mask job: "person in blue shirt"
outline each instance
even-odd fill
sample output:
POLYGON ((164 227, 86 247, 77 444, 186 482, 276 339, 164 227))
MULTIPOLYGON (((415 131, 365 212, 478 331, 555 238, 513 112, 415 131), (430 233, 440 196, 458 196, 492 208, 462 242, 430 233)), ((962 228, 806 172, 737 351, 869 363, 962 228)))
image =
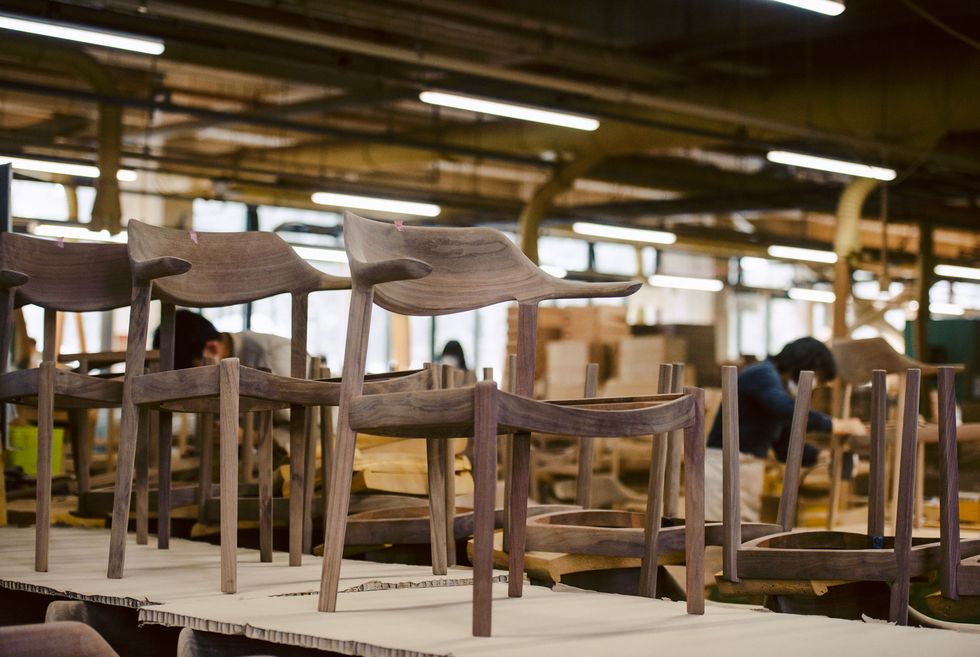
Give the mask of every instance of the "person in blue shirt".
MULTIPOLYGON (((738 404, 740 459, 740 476, 743 522, 759 521, 765 461, 771 449, 780 461, 786 461, 790 430, 795 401, 796 383, 802 370, 814 371, 817 384, 832 381, 836 376, 836 364, 829 348, 814 338, 804 337, 787 344, 778 354, 742 370, 738 376, 738 404)), ((720 520, 722 512, 722 414, 719 410, 707 439, 705 487, 706 518, 720 520)), ((811 409, 807 424, 807 431, 862 436, 868 434, 864 424, 858 419, 839 419, 811 409)), ((803 467, 815 465, 821 456, 819 450, 811 445, 804 445, 803 467)))

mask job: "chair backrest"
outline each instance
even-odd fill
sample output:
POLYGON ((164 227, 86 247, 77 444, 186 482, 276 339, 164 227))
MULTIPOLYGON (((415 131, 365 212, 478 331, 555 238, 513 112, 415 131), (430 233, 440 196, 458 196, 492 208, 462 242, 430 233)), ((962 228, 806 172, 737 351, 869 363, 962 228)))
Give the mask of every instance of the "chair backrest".
POLYGON ((884 338, 876 337, 864 339, 835 339, 831 346, 840 379, 844 384, 863 385, 872 380, 872 372, 876 369, 882 369, 891 374, 904 372, 910 368, 920 369, 924 375, 935 374, 936 366, 923 363, 896 351, 884 338))
POLYGON ((27 282, 14 289, 16 307, 31 304, 50 310, 77 312, 102 311, 128 306, 131 298, 131 277, 126 245, 118 244, 60 242, 7 232, 0 234, 0 269, 18 272, 28 277, 27 282))
POLYGON ((940 493, 940 530, 941 558, 939 582, 942 596, 948 599, 958 599, 958 573, 961 557, 960 540, 958 466, 956 412, 955 372, 953 368, 941 367, 938 374, 939 409, 938 418, 940 493))
POLYGON ((153 226, 137 221, 129 221, 129 256, 134 262, 169 256, 180 258, 191 263, 190 270, 182 274, 158 279, 153 282, 154 296, 172 304, 196 307, 219 307, 249 302, 283 293, 302 294, 320 290, 350 288, 349 278, 328 275, 309 265, 279 236, 273 233, 256 231, 223 233, 198 232, 153 226))
POLYGON ((439 315, 465 311, 509 301, 534 303, 547 299, 627 296, 639 289, 639 283, 586 283, 569 281, 551 276, 532 263, 511 240, 497 230, 486 228, 421 227, 371 220, 347 212, 344 221, 344 238, 355 286, 374 286, 374 301, 383 308, 404 315, 439 315), (407 260, 421 261, 431 268, 431 273, 420 278, 377 283, 361 273, 368 267, 407 260))
MULTIPOLYGON (((733 366, 723 366, 722 371, 723 484, 723 523, 724 527, 723 570, 725 579, 738 582, 737 552, 741 543, 741 502, 739 474, 739 436, 737 368, 733 366)), ((814 371, 803 370, 800 374, 791 426, 782 493, 779 501, 778 523, 784 531, 791 531, 795 520, 801 465, 814 378, 814 371)))

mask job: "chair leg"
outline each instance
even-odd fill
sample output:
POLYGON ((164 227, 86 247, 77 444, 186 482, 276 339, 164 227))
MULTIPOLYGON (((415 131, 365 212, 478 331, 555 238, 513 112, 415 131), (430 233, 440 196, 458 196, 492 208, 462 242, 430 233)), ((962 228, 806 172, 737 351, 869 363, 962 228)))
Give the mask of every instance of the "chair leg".
POLYGON ((302 549, 305 554, 312 554, 313 519, 313 502, 315 486, 316 456, 317 413, 315 408, 309 406, 306 410, 307 417, 306 424, 304 454, 304 476, 303 505, 304 513, 303 526, 302 549))
POLYGON ((72 449, 73 463, 79 498, 80 503, 84 495, 90 491, 90 450, 89 431, 89 409, 74 409, 69 411, 70 430, 72 435, 72 449))
POLYGON ((197 429, 199 452, 199 480, 198 503, 198 521, 203 524, 207 522, 207 505, 212 497, 213 469, 212 465, 214 440, 214 417, 212 413, 206 413, 197 415, 198 425, 197 429))
POLYGON ((47 361, 41 364, 39 370, 38 399, 38 438, 37 461, 35 571, 46 572, 48 568, 48 549, 50 525, 50 514, 53 458, 52 454, 53 428, 55 362, 47 361))
POLYGON ((135 508, 136 518, 137 545, 146 545, 148 541, 148 517, 149 513, 148 502, 149 488, 148 484, 149 462, 149 411, 140 408, 138 415, 138 422, 136 460, 135 508))
POLYGON ((509 543, 509 597, 522 597, 524 567, 524 554, 526 539, 527 508, 529 483, 530 433, 515 433, 512 438, 511 463, 511 473, 509 543))
POLYGON ((447 441, 429 438, 426 442, 427 473, 430 521, 430 537, 432 569, 434 575, 446 575, 448 567, 446 527, 446 506, 445 467, 444 448, 447 441))
POLYGON ((905 379, 902 430, 895 443, 900 441, 899 466, 896 474, 899 484, 896 500, 895 534, 894 545, 896 574, 891 586, 889 620, 899 625, 906 625, 908 620, 908 608, 910 581, 915 470, 916 462, 917 424, 920 388, 921 370, 911 369, 906 372, 905 379))
POLYGON ((220 360, 219 373, 220 442, 219 447, 220 471, 220 514, 221 592, 234 594, 237 590, 237 566, 236 562, 238 518, 238 438, 240 362, 235 357, 220 360))
POLYGON ((331 612, 336 611, 336 605, 346 529, 346 519, 349 508, 350 494, 356 435, 350 428, 342 410, 337 433, 333 467, 328 498, 328 505, 324 515, 324 553, 318 605, 318 611, 331 612))
POLYGON ((158 473, 157 504, 158 526, 158 549, 169 549, 169 544, 171 529, 170 525, 171 497, 171 488, 172 425, 172 413, 160 411, 158 415, 158 473))
POLYGON ((683 433, 685 474, 685 547, 687 614, 704 614, 704 551, 705 547, 704 506, 704 462, 705 456, 704 425, 704 394, 701 388, 687 389, 695 398, 695 418, 691 425, 685 428, 683 433))
POLYGON ((273 461, 272 412, 260 412, 258 444, 259 521, 260 533, 260 562, 271 562, 273 558, 273 461))
POLYGON ((474 544, 473 569, 473 624, 472 631, 474 636, 491 636, 491 627, 493 562, 493 544, 495 504, 497 444, 496 427, 496 385, 491 381, 477 383, 474 393, 474 544))
POLYGON ((303 547, 304 506, 305 443, 307 416, 307 408, 300 406, 290 406, 290 441, 289 468, 290 476, 289 521, 288 531, 289 539, 289 566, 301 566, 303 547))

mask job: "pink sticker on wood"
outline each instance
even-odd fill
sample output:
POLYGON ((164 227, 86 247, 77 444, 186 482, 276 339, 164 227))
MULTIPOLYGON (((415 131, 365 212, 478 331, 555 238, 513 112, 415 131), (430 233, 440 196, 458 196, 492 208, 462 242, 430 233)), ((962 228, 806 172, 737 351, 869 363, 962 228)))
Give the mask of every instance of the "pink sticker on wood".
POLYGON ((404 221, 400 219, 396 220, 395 219, 394 225, 397 231, 402 232, 404 232, 404 221))
POLYGON ((191 240, 194 244, 198 244, 198 235, 196 231, 190 231, 189 235, 191 240))
POLYGON ((64 248, 64 237, 58 237, 56 241, 58 248, 64 248))

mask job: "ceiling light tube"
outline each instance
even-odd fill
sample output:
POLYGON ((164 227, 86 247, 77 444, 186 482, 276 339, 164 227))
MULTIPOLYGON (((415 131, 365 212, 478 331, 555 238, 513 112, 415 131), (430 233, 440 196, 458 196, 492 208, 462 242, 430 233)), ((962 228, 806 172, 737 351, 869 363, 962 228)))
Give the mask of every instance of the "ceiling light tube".
MULTIPOLYGON (((0 165, 9 163, 16 170, 66 175, 76 177, 97 178, 101 175, 98 167, 90 165, 44 160, 0 156, 0 165)), ((137 180, 138 176, 136 171, 120 168, 117 172, 117 180, 125 182, 131 182, 137 180)))
POLYGON ((896 177, 896 170, 853 162, 788 151, 774 150, 768 152, 766 157, 771 162, 792 166, 796 166, 830 172, 885 181, 893 181, 896 177))
POLYGON ((441 210, 440 206, 433 204, 396 200, 326 192, 317 192, 312 195, 312 202, 322 205, 368 210, 400 214, 405 214, 429 217, 439 216, 441 210))
POLYGON ((836 263, 838 258, 835 252, 780 245, 770 245, 767 250, 768 255, 772 257, 786 259, 831 264, 836 263))
POLYGON ((774 1, 804 9, 830 16, 835 16, 839 15, 845 11, 845 6, 843 2, 838 0, 774 0, 774 1))
POLYGON ((721 280, 678 276, 662 275, 657 274, 649 277, 648 282, 651 286, 678 289, 712 292, 717 292, 723 289, 724 285, 721 280))
POLYGON ((39 224, 34 227, 33 234, 40 237, 45 237, 96 242, 103 242, 126 243, 128 239, 127 232, 123 231, 115 235, 111 235, 108 230, 94 231, 88 229, 83 226, 73 225, 47 224, 39 224))
POLYGON ((575 222, 572 227, 573 232, 581 235, 618 240, 668 245, 676 242, 678 236, 669 232, 632 228, 585 222, 575 222))
POLYGON ((934 272, 938 276, 976 280, 980 280, 980 269, 968 267, 944 264, 935 265, 934 272))
POLYGON ((298 245, 292 245, 292 249, 305 260, 324 262, 347 264, 348 260, 346 253, 342 250, 338 249, 330 249, 298 245))
POLYGON ((835 302, 836 297, 833 291, 819 290, 803 288, 791 288, 787 293, 790 299, 796 300, 830 304, 835 302))
POLYGON ((150 38, 135 37, 113 32, 79 27, 52 21, 29 18, 0 12, 0 28, 13 31, 105 47, 152 55, 161 55, 166 48, 162 40, 150 38))
POLYGON ((489 99, 437 91, 422 91, 418 97, 424 103, 521 120, 587 131, 594 131, 600 126, 599 121, 590 117, 574 114, 497 101, 489 99))

